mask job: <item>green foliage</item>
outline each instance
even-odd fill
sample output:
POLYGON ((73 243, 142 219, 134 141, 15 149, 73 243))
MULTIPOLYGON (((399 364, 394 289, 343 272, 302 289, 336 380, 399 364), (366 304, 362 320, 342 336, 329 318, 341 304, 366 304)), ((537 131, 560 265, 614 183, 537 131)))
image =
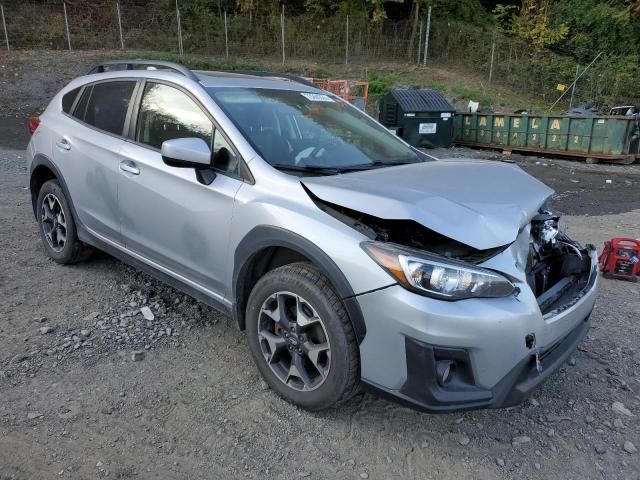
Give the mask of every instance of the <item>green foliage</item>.
POLYGON ((305 0, 305 6, 310 14, 320 17, 337 14, 343 16, 347 15, 366 18, 374 22, 379 22, 386 17, 383 0, 305 0))
POLYGON ((568 26, 568 34, 566 39, 558 45, 557 50, 561 52, 573 55, 583 62, 591 59, 600 51, 618 54, 634 54, 640 49, 640 18, 633 20, 629 8, 611 3, 595 0, 561 0, 552 8, 552 22, 556 24, 563 23, 568 26))
MULTIPOLYGON (((432 14, 441 20, 452 20, 465 22, 473 25, 486 26, 493 26, 495 22, 491 15, 484 7, 479 0, 458 0, 454 1, 448 0, 422 0, 423 6, 432 6, 432 14)), ((425 17, 428 9, 424 8, 422 10, 425 17)))
POLYGON ((497 5, 494 11, 494 17, 500 26, 502 30, 530 43, 538 50, 557 44, 569 34, 569 27, 561 21, 553 23, 550 19, 550 13, 551 9, 550 0, 524 0, 519 10, 512 6, 497 5))
POLYGON ((369 90, 368 92, 370 97, 374 99, 381 97, 387 94, 392 86, 398 81, 397 75, 390 73, 385 73, 371 69, 368 73, 369 90))

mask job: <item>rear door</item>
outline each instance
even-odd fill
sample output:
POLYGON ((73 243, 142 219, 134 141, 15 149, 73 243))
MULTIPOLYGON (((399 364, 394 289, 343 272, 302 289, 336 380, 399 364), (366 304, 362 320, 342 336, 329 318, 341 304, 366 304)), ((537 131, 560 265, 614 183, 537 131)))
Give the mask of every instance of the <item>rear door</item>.
POLYGON ((104 81, 84 86, 73 105, 63 105, 64 109, 69 108, 69 112, 61 116, 60 124, 51 126, 55 134, 53 151, 56 163, 59 167, 65 180, 81 223, 93 233, 114 242, 121 243, 118 197, 118 185, 120 152, 125 142, 123 133, 128 126, 128 116, 132 97, 138 81, 129 79, 104 81))
POLYGON ((123 160, 119 178, 119 199, 122 235, 127 249, 169 270, 168 274, 177 274, 205 293, 222 299, 226 292, 225 272, 230 226, 235 195, 243 182, 239 172, 239 156, 205 110, 189 92, 175 85, 156 81, 147 81, 143 87, 130 134, 132 141, 123 146, 122 153, 123 160), (204 139, 214 152, 222 147, 227 148, 230 153, 223 165, 217 165, 215 179, 208 186, 198 180, 195 170, 171 167, 163 162, 160 152, 162 142, 170 139, 196 137, 204 139))

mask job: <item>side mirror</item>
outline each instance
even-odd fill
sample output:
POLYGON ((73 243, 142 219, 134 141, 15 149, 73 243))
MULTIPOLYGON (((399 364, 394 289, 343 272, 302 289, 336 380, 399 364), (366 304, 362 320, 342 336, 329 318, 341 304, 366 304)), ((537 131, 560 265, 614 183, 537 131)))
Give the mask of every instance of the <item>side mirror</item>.
POLYGON ((191 137, 189 138, 180 138, 164 141, 161 146, 161 155, 164 163, 170 166, 178 168, 186 168, 205 169, 211 167, 211 150, 205 141, 200 138, 191 137))

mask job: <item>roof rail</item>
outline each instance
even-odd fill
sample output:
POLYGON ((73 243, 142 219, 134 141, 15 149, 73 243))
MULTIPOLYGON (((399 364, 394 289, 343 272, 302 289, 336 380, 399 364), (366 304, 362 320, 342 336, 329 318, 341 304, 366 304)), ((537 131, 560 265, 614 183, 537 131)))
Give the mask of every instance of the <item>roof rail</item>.
POLYGON ((286 73, 274 72, 261 71, 243 70, 227 70, 226 73, 232 73, 244 75, 248 75, 262 77, 277 79, 285 79, 294 82, 306 85, 315 88, 319 88, 311 82, 304 78, 296 75, 286 73))
POLYGON ((189 69, 183 65, 167 61, 146 60, 138 59, 136 60, 113 60, 105 61, 93 67, 87 74, 103 73, 108 70, 104 67, 112 66, 110 67, 124 66, 124 70, 134 70, 139 69, 134 67, 139 66, 154 67, 161 69, 170 70, 183 75, 194 81, 199 81, 198 77, 189 69))

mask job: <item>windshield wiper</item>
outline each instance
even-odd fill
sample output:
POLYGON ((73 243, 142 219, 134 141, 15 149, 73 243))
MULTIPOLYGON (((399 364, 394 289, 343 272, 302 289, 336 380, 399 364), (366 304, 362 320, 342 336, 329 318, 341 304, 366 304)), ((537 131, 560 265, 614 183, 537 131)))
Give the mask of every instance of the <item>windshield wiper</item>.
POLYGON ((283 170, 297 172, 309 172, 327 175, 334 175, 340 173, 342 170, 334 167, 329 167, 318 165, 310 165, 302 166, 283 164, 274 164, 273 167, 279 170, 283 170))
POLYGON ((283 164, 277 164, 273 165, 275 169, 299 172, 309 172, 327 175, 333 175, 342 173, 360 171, 391 166, 403 165, 413 162, 399 161, 375 161, 370 163, 341 166, 308 165, 302 166, 283 164))
POLYGON ((404 165, 407 164, 415 162, 399 161, 374 161, 374 162, 363 164, 358 164, 344 167, 340 167, 340 172, 367 170, 392 166, 404 165))

